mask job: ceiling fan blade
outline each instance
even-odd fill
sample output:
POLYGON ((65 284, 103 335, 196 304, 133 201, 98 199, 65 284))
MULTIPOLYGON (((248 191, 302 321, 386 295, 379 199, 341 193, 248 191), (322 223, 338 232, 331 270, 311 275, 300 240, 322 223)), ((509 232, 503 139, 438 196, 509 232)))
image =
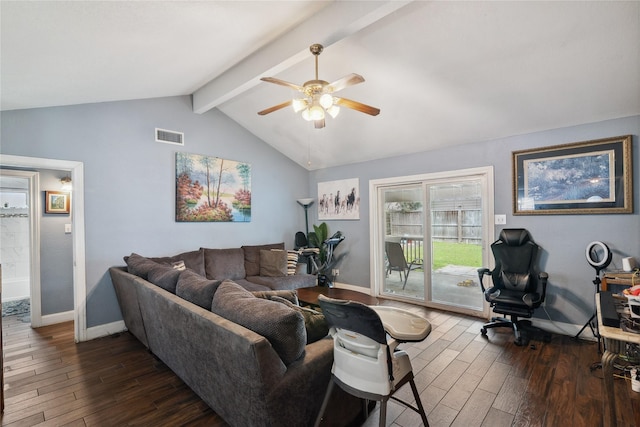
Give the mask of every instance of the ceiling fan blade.
POLYGON ((286 81, 271 77, 264 77, 259 80, 261 80, 267 82, 272 83, 283 86, 288 87, 301 92, 305 92, 303 87, 296 84, 292 83, 286 81))
POLYGON ((325 119, 320 119, 322 120, 315 120, 314 122, 314 126, 316 129, 320 129, 325 127, 325 119))
POLYGON ((356 110, 373 116, 377 116, 380 112, 380 109, 355 101, 343 98, 335 97, 335 104, 341 106, 356 110))
POLYGON ((291 105, 293 100, 289 100, 279 104, 258 112, 259 115, 265 115, 270 113, 281 109, 291 105))
POLYGON ((337 80, 329 85, 332 89, 333 92, 336 92, 350 86, 364 82, 364 78, 360 75, 352 73, 337 80))

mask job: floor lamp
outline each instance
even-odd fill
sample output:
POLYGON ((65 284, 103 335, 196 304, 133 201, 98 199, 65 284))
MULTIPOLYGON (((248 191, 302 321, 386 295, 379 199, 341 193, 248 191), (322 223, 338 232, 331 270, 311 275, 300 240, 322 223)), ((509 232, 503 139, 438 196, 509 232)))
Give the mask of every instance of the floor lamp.
POLYGON ((304 198, 302 199, 297 199, 297 203, 301 205, 304 209, 305 215, 305 226, 306 226, 305 230, 306 232, 305 237, 309 238, 308 237, 309 232, 308 225, 308 208, 313 204, 314 200, 313 198, 304 198))

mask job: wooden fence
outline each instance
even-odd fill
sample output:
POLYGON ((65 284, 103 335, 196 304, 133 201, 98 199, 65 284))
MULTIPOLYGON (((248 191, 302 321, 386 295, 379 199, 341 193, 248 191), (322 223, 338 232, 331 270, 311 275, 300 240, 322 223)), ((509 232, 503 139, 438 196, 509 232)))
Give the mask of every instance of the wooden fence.
MULTIPOLYGON (((482 244, 482 228, 481 221, 482 209, 458 209, 456 210, 432 210, 431 227, 431 233, 427 233, 433 241, 437 241, 476 244, 482 244)), ((422 240, 425 235, 422 225, 422 218, 423 212, 390 212, 387 218, 387 235, 400 240, 422 240)))

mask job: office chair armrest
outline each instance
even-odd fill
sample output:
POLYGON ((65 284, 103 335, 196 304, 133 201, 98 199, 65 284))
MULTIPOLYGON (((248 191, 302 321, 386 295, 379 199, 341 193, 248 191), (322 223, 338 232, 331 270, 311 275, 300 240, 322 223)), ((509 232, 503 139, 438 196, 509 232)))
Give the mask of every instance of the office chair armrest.
POLYGON ((490 269, 486 268, 481 268, 477 270, 480 284, 483 293, 487 292, 486 291, 486 290, 483 283, 483 277, 486 275, 490 275, 491 273, 490 269))
POLYGON ((544 272, 540 272, 538 275, 539 282, 542 284, 542 288, 541 301, 544 301, 546 296, 546 292, 548 277, 548 273, 544 272))

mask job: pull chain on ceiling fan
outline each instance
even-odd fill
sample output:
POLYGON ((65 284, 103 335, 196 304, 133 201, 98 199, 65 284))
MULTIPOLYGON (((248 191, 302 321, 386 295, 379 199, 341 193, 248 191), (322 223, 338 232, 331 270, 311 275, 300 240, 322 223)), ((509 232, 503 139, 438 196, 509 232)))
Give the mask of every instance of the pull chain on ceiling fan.
POLYGON ((272 83, 291 88, 302 93, 302 97, 287 101, 258 112, 259 115, 265 115, 291 105, 296 113, 300 112, 305 120, 314 122, 314 127, 318 129, 325 127, 325 118, 327 113, 334 118, 338 115, 341 106, 375 116, 381 113, 379 109, 362 103, 344 98, 333 96, 334 93, 350 86, 364 82, 364 78, 358 74, 352 73, 332 83, 318 79, 318 57, 323 50, 323 46, 319 44, 314 44, 309 47, 311 52, 315 57, 315 79, 305 82, 302 86, 271 77, 262 77, 262 81, 272 83))

